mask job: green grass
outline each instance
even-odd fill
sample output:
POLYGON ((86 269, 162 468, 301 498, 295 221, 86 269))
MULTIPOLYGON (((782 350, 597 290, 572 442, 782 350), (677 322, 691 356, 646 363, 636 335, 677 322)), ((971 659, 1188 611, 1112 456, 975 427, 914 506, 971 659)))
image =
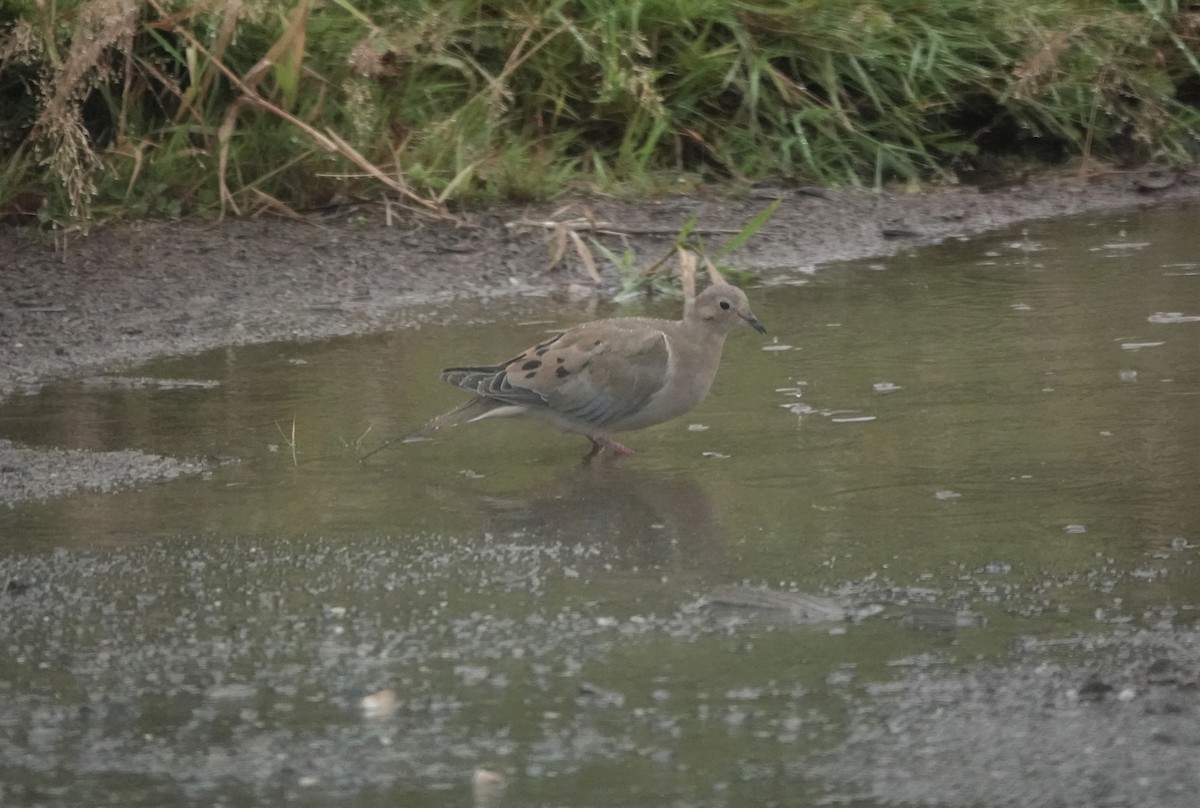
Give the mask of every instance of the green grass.
POLYGON ((641 193, 674 188, 678 181, 743 183, 766 177, 809 183, 879 187, 888 182, 970 181, 987 157, 1058 162, 1079 158, 1124 166, 1153 160, 1188 165, 1196 158, 1200 80, 1200 13, 1173 0, 875 0, 629 0, 406 0, 219 0, 191 5, 160 0, 0 0, 0 215, 64 224, 95 218, 282 211, 385 194, 412 208, 435 210, 450 203, 550 198, 576 188, 641 193))

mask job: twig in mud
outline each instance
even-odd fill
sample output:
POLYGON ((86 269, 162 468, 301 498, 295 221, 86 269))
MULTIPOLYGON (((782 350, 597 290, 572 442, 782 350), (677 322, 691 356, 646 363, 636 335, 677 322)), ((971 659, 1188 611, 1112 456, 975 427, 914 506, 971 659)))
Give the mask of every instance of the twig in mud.
POLYGON ((283 438, 286 445, 289 447, 294 466, 298 466, 296 443, 296 416, 293 416, 291 424, 291 432, 290 437, 283 429, 279 421, 274 421, 277 429, 283 438))
POLYGON ((595 259, 590 250, 576 231, 565 227, 558 227, 553 230, 551 255, 542 272, 549 272, 558 267, 566 256, 568 245, 572 247, 579 258, 584 269, 594 283, 599 286, 603 282, 596 265, 595 259))
POLYGON ((373 431, 373 425, 368 425, 365 431, 356 439, 352 443, 347 441, 343 438, 338 438, 346 449, 353 449, 357 451, 361 450, 363 440, 373 431))

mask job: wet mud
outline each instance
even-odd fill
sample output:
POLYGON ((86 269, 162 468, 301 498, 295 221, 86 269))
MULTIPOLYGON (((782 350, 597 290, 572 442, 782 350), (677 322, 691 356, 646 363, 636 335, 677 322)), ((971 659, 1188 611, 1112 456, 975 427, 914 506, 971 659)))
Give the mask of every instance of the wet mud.
POLYGON ((41 499, 68 494, 81 490, 107 492, 149 481, 169 480, 185 475, 208 473, 217 463, 199 459, 178 459, 132 450, 102 452, 79 450, 35 449, 18 446, 8 439, 0 439, 0 504, 11 504, 28 499, 41 499))
POLYGON ((1045 808, 1056 806, 1151 806, 1158 808, 1191 808, 1200 793, 1200 768, 1194 764, 1200 749, 1200 639, 1194 630, 1130 630, 1107 636, 1084 636, 1048 642, 1031 640, 1015 651, 1016 661, 1000 667, 976 665, 964 673, 916 672, 876 690, 872 697, 848 700, 852 728, 847 740, 830 752, 829 760, 807 771, 811 777, 855 785, 854 796, 884 805, 976 805, 1045 808))

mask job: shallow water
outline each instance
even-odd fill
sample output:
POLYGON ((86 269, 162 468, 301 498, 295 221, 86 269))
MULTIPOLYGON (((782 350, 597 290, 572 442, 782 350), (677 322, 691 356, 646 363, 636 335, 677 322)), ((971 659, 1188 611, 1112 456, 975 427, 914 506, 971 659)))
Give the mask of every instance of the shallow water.
MULTIPOLYGON (((979 658, 1001 660, 1019 638, 1194 621, 1200 593, 1194 561, 1200 538, 1200 236, 1191 210, 1163 210, 1031 224, 1024 229, 921 249, 884 261, 770 272, 748 294, 770 334, 734 333, 710 399, 683 420, 624 437, 638 455, 582 466, 587 441, 512 421, 469 425, 356 462, 358 453, 462 400, 435 378, 442 365, 501 360, 556 329, 612 311, 535 300, 503 311, 448 310, 458 324, 322 343, 235 349, 153 363, 127 376, 217 382, 175 389, 70 382, 0 404, 5 435, 28 444, 236 459, 204 479, 177 480, 110 495, 84 494, 0 512, 5 619, 0 629, 0 798, 12 805, 99 803, 471 804, 471 771, 486 766, 508 779, 502 805, 769 805, 821 800, 859 804, 848 787, 806 779, 806 771, 837 739, 845 704, 914 666, 951 666, 979 658), (714 609, 704 598, 733 584, 828 595, 847 607, 853 619, 814 625, 714 609), (382 687, 395 690, 399 709, 386 717, 364 717, 359 700, 382 687)), ((673 317, 675 303, 647 309, 673 317)))

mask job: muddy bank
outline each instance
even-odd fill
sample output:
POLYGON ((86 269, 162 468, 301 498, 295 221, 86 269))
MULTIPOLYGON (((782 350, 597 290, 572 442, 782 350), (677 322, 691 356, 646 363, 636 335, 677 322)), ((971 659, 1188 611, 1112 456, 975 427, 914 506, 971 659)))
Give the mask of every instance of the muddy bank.
POLYGON ((149 480, 169 480, 184 475, 207 473, 215 464, 201 460, 182 460, 131 450, 97 452, 78 450, 50 450, 22 448, 5 439, 0 439, 0 504, 11 504, 27 499, 41 499, 68 494, 81 489, 107 492, 149 480))
MULTIPOLYGON (((53 246, 46 238, 0 229, 0 396, 36 392, 45 380, 121 369, 157 356, 192 353, 227 345, 313 339, 391 329, 440 319, 439 305, 454 300, 586 292, 595 287, 578 262, 547 272, 550 249, 544 221, 589 215, 616 234, 596 236, 619 253, 628 243, 644 267, 665 253, 679 228, 693 215, 708 245, 718 246, 778 195, 785 199, 774 218, 733 259, 753 270, 783 274, 837 260, 886 255, 919 244, 992 229, 1027 219, 1142 205, 1181 203, 1200 197, 1200 181, 1185 173, 1167 185, 1146 174, 1113 173, 1083 184, 1073 177, 1054 177, 991 193, 962 188, 912 195, 805 189, 761 189, 745 199, 731 200, 712 194, 632 202, 600 198, 526 208, 509 207, 462 215, 460 224, 407 219, 388 225, 381 207, 353 209, 308 221, 146 222, 106 229, 53 246)), ((0 501, 62 493, 78 471, 91 469, 78 484, 106 490, 114 480, 153 479, 158 460, 137 465, 151 477, 126 475, 131 466, 73 454, 47 455, 31 467, 31 454, 0 445, 0 466, 16 483, 0 485, 0 501), (53 476, 60 482, 40 488, 39 481, 53 476)), ((613 267, 602 267, 604 296, 620 286, 613 267)))
MULTIPOLYGON (((387 227, 382 208, 356 209, 309 221, 145 222, 70 238, 62 249, 10 230, 0 230, 0 395, 88 369, 110 369, 162 355, 195 352, 220 346, 294 339, 306 340, 397 327, 429 317, 429 305, 456 299, 547 293, 590 280, 578 266, 546 273, 549 251, 545 229, 511 223, 549 220, 562 204, 502 209, 462 215, 463 224, 406 220, 387 227)), ((1169 188, 1146 194, 1144 175, 1112 174, 1082 185, 1071 177, 1052 178, 988 194, 965 188, 910 195, 839 191, 780 191, 786 199, 770 223, 733 258, 753 269, 807 267, 838 260, 890 254, 914 244, 1001 227, 1021 220, 1140 205, 1158 204, 1200 198, 1200 181, 1184 174, 1169 188)), ((649 264, 668 248, 676 231, 695 213, 699 230, 737 229, 765 206, 775 191, 740 200, 698 195, 634 202, 597 198, 582 200, 560 220, 589 213, 625 233, 641 264, 649 264)), ((619 284, 615 270, 601 267, 609 288, 619 284)), ((729 235, 710 232, 705 242, 719 246, 729 235)), ((599 237, 615 249, 622 245, 621 237, 599 237)))

